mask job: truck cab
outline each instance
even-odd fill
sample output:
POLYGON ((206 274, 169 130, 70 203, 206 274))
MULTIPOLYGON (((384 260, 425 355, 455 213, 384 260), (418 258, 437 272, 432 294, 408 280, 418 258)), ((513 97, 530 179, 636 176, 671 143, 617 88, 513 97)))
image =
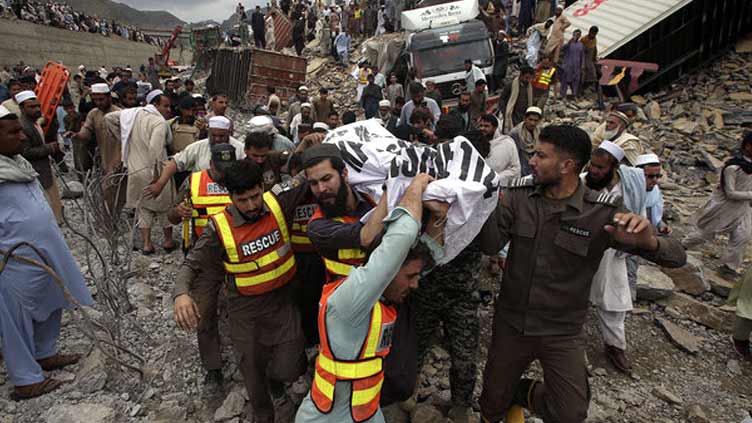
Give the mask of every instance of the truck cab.
POLYGON ((405 53, 403 57, 408 69, 415 69, 419 78, 423 81, 433 80, 440 91, 443 98, 448 100, 458 96, 465 88, 465 76, 464 61, 469 58, 477 66, 490 78, 493 68, 494 56, 492 42, 484 23, 478 20, 472 20, 467 22, 436 28, 427 29, 422 31, 408 34, 405 45, 405 53))

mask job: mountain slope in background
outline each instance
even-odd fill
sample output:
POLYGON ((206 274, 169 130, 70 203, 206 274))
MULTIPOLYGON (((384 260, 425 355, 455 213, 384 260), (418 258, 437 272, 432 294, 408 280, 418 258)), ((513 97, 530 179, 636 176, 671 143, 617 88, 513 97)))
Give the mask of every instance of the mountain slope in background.
POLYGON ((70 5, 76 10, 87 14, 106 18, 141 28, 152 29, 172 29, 178 25, 186 25, 186 23, 169 12, 163 11, 144 11, 138 10, 124 4, 108 0, 66 0, 63 2, 70 5))

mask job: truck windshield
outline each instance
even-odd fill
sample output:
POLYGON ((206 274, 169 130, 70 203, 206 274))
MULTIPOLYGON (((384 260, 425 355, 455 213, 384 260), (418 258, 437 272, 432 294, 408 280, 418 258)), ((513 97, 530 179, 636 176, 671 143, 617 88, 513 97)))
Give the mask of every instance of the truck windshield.
POLYGON ((430 49, 414 51, 413 58, 415 67, 422 78, 431 77, 444 74, 464 71, 464 61, 469 58, 473 60, 481 68, 492 65, 491 51, 489 43, 486 39, 464 43, 446 45, 430 49))

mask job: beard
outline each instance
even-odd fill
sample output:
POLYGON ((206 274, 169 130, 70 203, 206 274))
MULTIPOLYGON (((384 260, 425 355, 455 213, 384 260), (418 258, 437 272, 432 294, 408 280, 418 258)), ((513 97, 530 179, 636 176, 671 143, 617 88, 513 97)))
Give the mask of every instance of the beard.
POLYGON ((604 140, 608 140, 612 141, 617 138, 621 135, 618 128, 613 130, 608 130, 604 132, 604 140))
POLYGON ((387 121, 389 120, 391 116, 391 112, 382 113, 380 110, 378 113, 380 119, 384 120, 382 121, 387 121))
POLYGON ((325 216, 331 218, 345 215, 347 211, 347 205, 348 191, 347 186, 343 179, 337 194, 322 193, 317 200, 318 205, 320 206, 325 216), (329 199, 334 197, 335 201, 331 204, 322 201, 329 199))
POLYGON ((467 105, 459 104, 457 107, 459 111, 463 112, 463 113, 468 111, 469 110, 469 106, 467 105))
POLYGON ((613 180, 615 170, 613 167, 605 177, 601 179, 597 179, 593 178, 591 173, 589 171, 586 175, 586 185, 590 188, 594 190, 599 191, 607 187, 609 183, 613 180))

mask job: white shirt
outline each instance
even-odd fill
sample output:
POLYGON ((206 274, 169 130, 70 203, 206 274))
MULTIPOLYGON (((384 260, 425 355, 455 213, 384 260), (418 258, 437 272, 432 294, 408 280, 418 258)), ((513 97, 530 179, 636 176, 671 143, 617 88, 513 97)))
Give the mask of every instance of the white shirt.
MULTIPOLYGON (((178 172, 186 172, 184 171, 196 172, 208 169, 210 165, 211 156, 209 139, 203 139, 191 144, 182 151, 172 157, 176 164, 178 172)), ((230 136, 229 143, 235 147, 236 153, 236 159, 240 160, 245 158, 245 144, 230 136)))
POLYGON ((516 178, 520 177, 521 171, 519 156, 515 142, 511 137, 503 135, 490 141, 490 152, 485 162, 499 175, 501 186, 507 186, 510 181, 516 178))

